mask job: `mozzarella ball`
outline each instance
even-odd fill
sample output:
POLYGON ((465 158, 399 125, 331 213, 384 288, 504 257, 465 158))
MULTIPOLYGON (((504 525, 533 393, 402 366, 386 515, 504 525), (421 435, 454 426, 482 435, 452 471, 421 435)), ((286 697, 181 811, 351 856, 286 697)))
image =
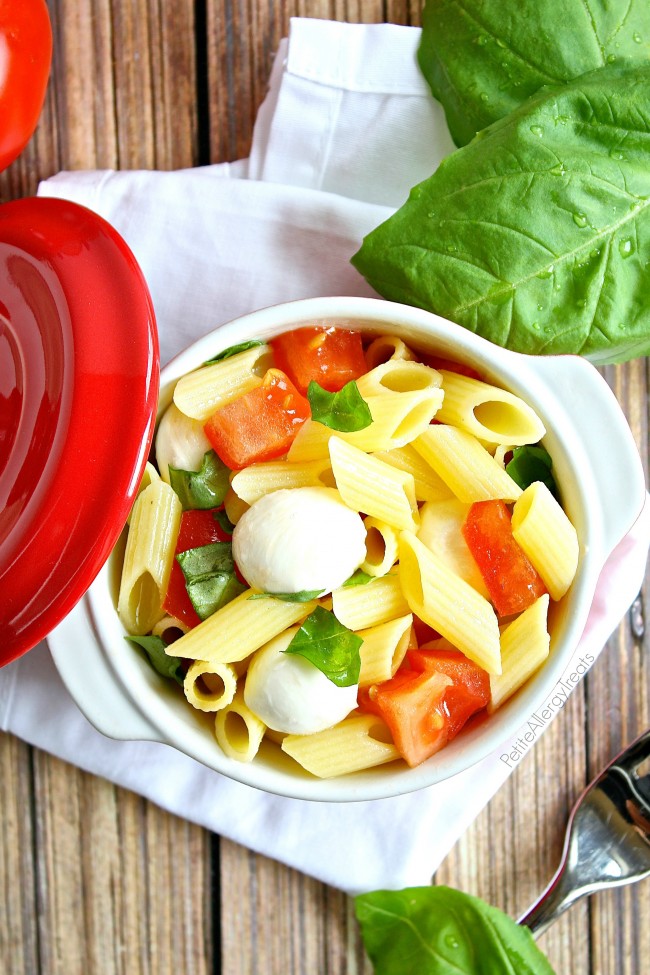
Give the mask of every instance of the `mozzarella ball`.
POLYGON ((173 402, 165 412, 159 423, 155 443, 156 458, 162 479, 169 483, 169 467, 189 471, 196 471, 200 470, 205 453, 212 449, 211 445, 204 432, 202 422, 185 416, 173 402))
POLYGON ((271 593, 292 593, 304 591, 317 591, 325 594, 341 586, 363 562, 366 556, 366 533, 362 517, 345 504, 336 489, 323 487, 302 487, 278 490, 260 498, 243 514, 235 528, 233 536, 233 555, 241 573, 252 588, 271 593))
POLYGON ((254 655, 247 672, 244 691, 245 704, 271 729, 280 732, 294 734, 311 734, 328 728, 342 720, 357 706, 357 685, 339 687, 331 681, 312 663, 302 656, 283 652, 292 640, 299 627, 293 627, 267 643, 254 655))

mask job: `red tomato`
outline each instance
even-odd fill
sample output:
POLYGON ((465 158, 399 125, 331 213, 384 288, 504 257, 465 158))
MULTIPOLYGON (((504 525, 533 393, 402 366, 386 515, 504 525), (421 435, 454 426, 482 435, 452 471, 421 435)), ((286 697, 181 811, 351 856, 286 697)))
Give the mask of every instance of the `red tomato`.
POLYGON ((359 691, 359 707, 363 710, 378 714, 385 722, 401 755, 410 767, 418 765, 443 747, 448 741, 447 727, 448 721, 444 705, 445 692, 451 684, 451 679, 441 672, 418 672, 401 668, 393 678, 359 691))
POLYGON ((541 578, 512 535, 510 510, 501 499, 472 503, 462 530, 463 535, 484 579, 491 600, 499 616, 507 616, 522 612, 547 590, 541 578))
POLYGON ((287 452, 300 428, 311 413, 309 403, 298 391, 285 374, 278 369, 270 369, 266 373, 260 386, 234 400, 214 413, 204 426, 205 433, 219 457, 232 470, 241 469, 253 463, 270 460, 281 456, 287 452))
MULTIPOLYGON (((218 509, 211 510, 190 510, 182 512, 180 528, 175 550, 175 554, 218 541, 230 541, 232 536, 225 531, 213 515, 218 509)), ((185 623, 190 628, 198 625, 201 621, 192 604, 186 588, 184 575, 178 562, 174 559, 169 583, 163 606, 164 611, 185 623)))
POLYGON ((420 359, 427 365, 438 370, 445 370, 479 380, 484 378, 475 370, 470 366, 458 362, 454 360, 431 354, 423 354, 420 359))
POLYGON ((0 170, 5 170, 23 150, 35 130, 43 105, 49 74, 52 50, 52 31, 47 7, 44 0, 0 0, 0 128, 0 170))
POLYGON ((490 699, 490 685, 488 673, 459 651, 421 648, 407 651, 408 663, 414 671, 427 673, 436 672, 446 675, 452 682, 444 694, 444 703, 448 718, 447 729, 449 742, 457 734, 472 715, 486 706, 490 699))
POLYGON ((330 392, 337 392, 348 382, 356 379, 368 371, 363 351, 360 333, 332 327, 305 327, 288 332, 270 341, 276 365, 288 375, 302 393, 306 394, 309 382, 313 380, 330 392))

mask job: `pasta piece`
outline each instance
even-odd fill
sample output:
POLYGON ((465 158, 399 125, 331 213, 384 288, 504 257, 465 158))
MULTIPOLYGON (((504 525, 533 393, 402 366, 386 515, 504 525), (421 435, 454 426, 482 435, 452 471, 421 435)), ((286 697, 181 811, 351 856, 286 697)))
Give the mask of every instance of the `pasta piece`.
POLYGON ((390 392, 411 392, 441 388, 442 383, 442 377, 440 372, 422 363, 395 359, 390 359, 357 379, 356 383, 361 396, 365 399, 390 392))
POLYGON ((346 586, 334 591, 332 595, 332 607, 334 614, 341 623, 348 628, 355 631, 368 628, 408 614, 410 610, 401 588, 397 573, 375 579, 366 585, 346 586))
POLYGON ((118 616, 129 633, 136 635, 148 634, 157 621, 164 615, 162 608, 171 572, 182 509, 180 501, 169 485, 159 479, 152 482, 139 496, 134 505, 126 545, 117 606, 118 616))
POLYGON ((518 445, 537 443, 545 434, 545 427, 536 412, 518 396, 488 383, 453 372, 441 370, 443 379, 444 401, 437 418, 443 422, 459 427, 489 445, 505 444, 518 445))
POLYGON ((549 595, 545 594, 539 598, 504 629, 501 635, 502 675, 490 675, 491 700, 488 705, 488 712, 492 713, 524 684, 549 656, 550 639, 547 628, 547 617, 549 602, 549 595))
POLYGON ((392 335, 380 336, 371 342, 366 350, 365 355, 369 370, 389 360, 413 360, 417 358, 413 351, 399 337, 392 335))
POLYGON ((451 489, 424 459, 410 443, 402 447, 394 448, 388 451, 375 451, 374 456, 388 464, 411 474, 414 479, 416 499, 419 501, 440 500, 453 497, 451 489))
POLYGON ((420 526, 416 536, 454 572, 458 575, 488 600, 489 595, 482 575, 477 564, 472 555, 462 533, 462 527, 466 519, 470 506, 453 497, 442 501, 426 502, 420 510, 420 526))
POLYGON ((236 525, 241 517, 250 505, 237 495, 231 486, 227 492, 224 499, 224 509, 231 524, 236 525))
POLYGON ((326 778, 342 775, 387 763, 400 758, 400 754, 393 743, 387 727, 377 716, 366 714, 355 714, 329 729, 309 735, 287 735, 282 742, 282 750, 315 776, 326 778))
POLYGON ((211 663, 236 663, 243 660, 256 650, 290 626, 306 618, 316 608, 316 601, 297 603, 266 596, 252 600, 253 590, 247 589, 192 629, 184 636, 173 644, 169 651, 174 656, 207 661, 211 663))
POLYGON ((338 490, 346 504, 354 510, 373 516, 398 529, 416 530, 419 519, 413 476, 367 454, 338 437, 331 437, 329 446, 333 472, 338 490))
POLYGON ((376 577, 385 575, 392 567, 397 560, 398 552, 398 539, 396 530, 385 522, 373 517, 367 517, 364 522, 366 530, 366 558, 359 568, 367 574, 376 577))
MULTIPOLYGON (((147 462, 145 466, 134 502, 147 487, 155 481, 160 480, 159 472, 151 462, 147 462)), ((127 518, 127 524, 130 524, 133 508, 132 508, 127 518)))
POLYGON ((300 463, 291 463, 287 461, 279 461, 253 464, 237 472, 232 479, 231 487, 238 497, 249 505, 275 490, 314 486, 319 487, 332 487, 334 483, 329 456, 317 460, 300 463))
POLYGON ((259 386, 270 360, 270 348, 263 344, 241 352, 212 364, 204 366, 180 378, 174 390, 173 398, 176 405, 184 414, 194 419, 205 421, 218 409, 240 396, 259 386))
POLYGON ((404 657, 409 646, 413 617, 410 613, 397 619, 357 632, 363 641, 360 648, 361 666, 358 686, 367 686, 390 679, 396 672, 404 657))
POLYGON ((514 538, 526 554, 543 580, 552 599, 558 600, 566 593, 576 573, 579 554, 579 544, 576 530, 560 505, 543 482, 534 482, 523 493, 514 505, 512 517, 512 530, 514 538))
POLYGON ((443 394, 437 386, 432 388, 405 392, 386 392, 364 398, 372 415, 372 423, 364 429, 350 433, 340 432, 334 434, 331 428, 312 420, 307 420, 300 428, 287 454, 288 461, 299 462, 316 460, 326 456, 330 439, 335 435, 339 438, 365 452, 388 450, 407 444, 426 429, 439 409, 443 394))
POLYGON ((400 537, 399 578, 408 604, 412 612, 436 630, 469 658, 493 675, 501 673, 499 633, 497 618, 490 603, 452 571, 411 532, 403 532, 400 537))
POLYGON ((222 750, 228 757, 241 762, 250 762, 257 754, 266 730, 266 726, 245 704, 242 691, 238 690, 232 702, 217 712, 215 723, 215 732, 217 741, 222 750))
POLYGON ((188 632, 189 628, 185 623, 170 615, 166 615, 155 624, 152 629, 152 635, 161 637, 166 644, 169 644, 184 634, 188 632))
POLYGON ((413 442, 413 446, 434 469, 461 501, 468 503, 485 500, 500 499, 511 501, 519 497, 523 491, 474 436, 458 428, 442 424, 431 426, 413 442))
POLYGON ((189 667, 184 680, 184 690, 187 700, 194 708, 206 712, 214 712, 222 709, 233 701, 237 686, 237 674, 233 665, 229 664, 210 663, 200 660, 195 660, 189 667))

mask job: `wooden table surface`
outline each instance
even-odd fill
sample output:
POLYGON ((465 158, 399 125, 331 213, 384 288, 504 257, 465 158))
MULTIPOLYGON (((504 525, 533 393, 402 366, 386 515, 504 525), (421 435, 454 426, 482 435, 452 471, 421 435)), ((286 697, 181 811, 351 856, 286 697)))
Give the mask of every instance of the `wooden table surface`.
MULTIPOLYGON (((189 975, 220 972, 224 975, 350 975, 372 971, 361 946, 349 899, 343 894, 161 811, 141 798, 73 768, 5 734, 0 737, 0 973, 8 975, 189 975)), ((263 98, 273 55, 293 16, 419 25, 421 0, 49 0, 54 36, 53 68, 45 108, 37 133, 22 157, 0 177, 0 201, 35 193, 38 181, 62 169, 114 167, 173 169, 246 156, 256 112, 263 98)), ((574 799, 600 766, 649 725, 648 637, 643 638, 643 603, 638 604, 634 623, 626 617, 584 682, 508 782, 443 863, 435 879, 481 896, 515 916, 526 908, 551 875, 560 854, 566 817, 574 799)), ((583 900, 555 924, 540 941, 559 975, 645 975, 650 969, 650 882, 583 900)), ((644 459, 648 448, 646 359, 604 371, 628 417, 644 459)))

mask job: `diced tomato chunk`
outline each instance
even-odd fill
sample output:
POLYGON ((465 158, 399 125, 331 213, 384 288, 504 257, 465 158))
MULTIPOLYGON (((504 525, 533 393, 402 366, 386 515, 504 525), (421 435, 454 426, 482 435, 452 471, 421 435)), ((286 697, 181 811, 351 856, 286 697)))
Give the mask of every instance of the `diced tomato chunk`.
MULTIPOLYGON (((226 532, 215 516, 216 512, 222 509, 212 509, 208 510, 188 510, 183 512, 175 550, 175 554, 218 541, 230 541, 232 536, 226 532)), ((200 619, 193 606, 187 591, 184 575, 178 562, 174 559, 168 587, 163 606, 164 611, 192 628, 200 623, 200 619)))
POLYGON ((430 354, 422 354, 421 359, 424 363, 432 368, 439 370, 445 370, 479 380, 483 380, 481 374, 470 366, 464 364, 441 356, 430 354))
POLYGON ((358 701, 360 709, 380 715, 390 730, 395 745, 409 766, 414 767, 428 758, 445 745, 448 739, 447 729, 448 721, 444 705, 444 695, 452 680, 440 672, 417 672, 401 668, 393 678, 359 691, 358 701))
POLYGON ((419 617, 415 615, 413 617, 413 629, 418 646, 419 646, 437 638, 441 635, 437 631, 419 617))
POLYGON ((273 368, 267 371, 260 386, 240 396, 217 411, 209 418, 204 427, 208 439, 221 460, 232 470, 238 470, 255 463, 274 459, 286 453, 303 423, 310 415, 310 407, 307 400, 281 370, 273 368))
POLYGON ((306 394, 309 382, 313 380, 330 392, 337 392, 348 382, 358 378, 368 371, 363 351, 360 333, 340 328, 315 326, 297 329, 286 333, 270 341, 276 365, 288 375, 302 393, 306 394))
POLYGON ((523 611, 547 591, 541 578, 530 561, 513 537, 511 526, 511 513, 503 500, 488 500, 472 504, 462 529, 463 535, 484 579, 491 600, 498 616, 509 616, 523 611))
POLYGON ((414 671, 427 673, 434 672, 444 673, 451 681, 451 685, 445 690, 444 703, 448 718, 448 741, 455 737, 470 717, 489 703, 490 697, 490 685, 489 676, 487 672, 459 651, 451 650, 438 650, 423 648, 407 651, 408 663, 414 671))

